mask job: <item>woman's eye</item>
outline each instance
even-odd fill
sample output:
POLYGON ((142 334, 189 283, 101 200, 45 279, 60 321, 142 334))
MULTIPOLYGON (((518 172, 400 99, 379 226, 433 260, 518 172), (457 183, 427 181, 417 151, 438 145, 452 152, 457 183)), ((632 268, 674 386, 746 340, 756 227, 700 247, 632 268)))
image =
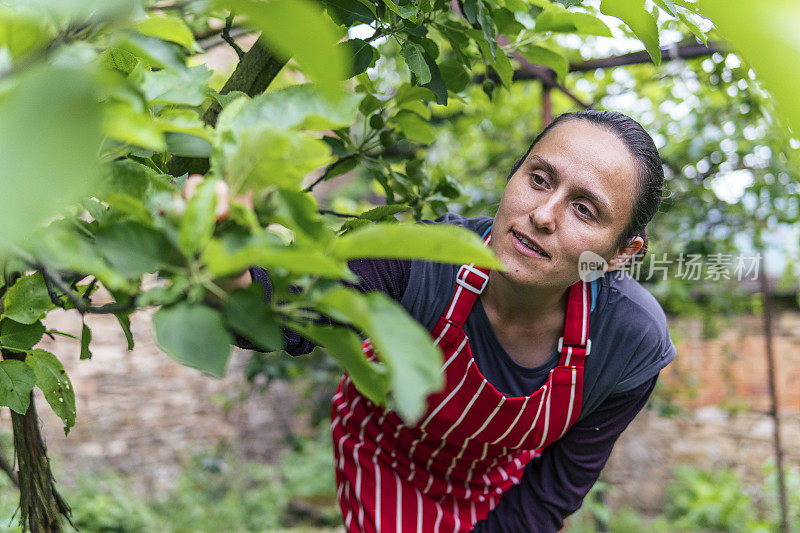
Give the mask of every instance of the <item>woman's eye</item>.
POLYGON ((530 174, 531 178, 530 178, 533 184, 540 186, 546 186, 547 182, 545 178, 540 175, 536 174, 530 174))
POLYGON ((594 219, 595 218, 591 210, 586 205, 582 204, 578 203, 580 204, 576 204, 577 208, 581 215, 594 219))

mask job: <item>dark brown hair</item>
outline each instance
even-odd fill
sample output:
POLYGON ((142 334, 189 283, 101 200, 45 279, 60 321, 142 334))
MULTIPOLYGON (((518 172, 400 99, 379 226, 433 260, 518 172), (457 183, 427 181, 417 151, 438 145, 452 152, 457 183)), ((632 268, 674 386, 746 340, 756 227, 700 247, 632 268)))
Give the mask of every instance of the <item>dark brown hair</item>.
POLYGON ((664 197, 664 176, 662 164, 658 151, 652 138, 637 121, 620 112, 595 110, 591 109, 561 114, 557 117, 537 135, 526 152, 513 166, 507 177, 508 180, 514 175, 536 144, 556 125, 572 120, 585 120, 607 129, 615 134, 626 145, 638 164, 638 193, 632 209, 631 219, 619 238, 616 246, 620 247, 630 242, 637 236, 643 237, 644 244, 640 252, 636 255, 637 259, 643 257, 647 249, 647 234, 646 227, 657 211, 661 201, 664 197))

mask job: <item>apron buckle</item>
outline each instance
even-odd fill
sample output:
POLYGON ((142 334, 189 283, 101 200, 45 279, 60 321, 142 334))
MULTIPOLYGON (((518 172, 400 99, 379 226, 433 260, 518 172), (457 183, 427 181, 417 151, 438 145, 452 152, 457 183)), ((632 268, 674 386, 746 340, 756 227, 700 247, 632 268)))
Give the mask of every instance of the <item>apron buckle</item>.
POLYGON ((587 339, 585 345, 581 344, 564 344, 564 340, 563 336, 558 339, 557 353, 558 351, 559 355, 563 350, 564 346, 574 348, 581 348, 585 349, 585 355, 588 356, 591 350, 591 340, 587 339))

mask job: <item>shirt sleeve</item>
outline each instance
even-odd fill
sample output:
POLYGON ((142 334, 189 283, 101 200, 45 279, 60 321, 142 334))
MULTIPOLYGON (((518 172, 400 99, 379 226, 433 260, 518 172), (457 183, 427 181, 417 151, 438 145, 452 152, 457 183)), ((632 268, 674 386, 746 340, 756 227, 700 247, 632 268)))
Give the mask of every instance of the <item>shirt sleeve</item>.
MULTIPOLYGON (((396 301, 401 300, 408 282, 411 264, 409 260, 387 259, 356 259, 348 262, 348 266, 359 278, 359 282, 355 284, 344 284, 362 292, 378 291, 383 292, 396 301)), ((309 353, 316 347, 312 342, 289 330, 283 331, 287 352, 291 355, 300 355, 309 353)), ((260 267, 253 266, 249 269, 252 279, 263 287, 265 303, 269 303, 272 299, 273 290, 268 271, 260 267)), ((259 350, 253 343, 241 335, 234 333, 236 346, 246 349, 259 350)), ((324 316, 319 323, 330 324, 331 320, 324 316)))
POLYGON ((563 520, 581 507, 584 498, 596 481, 609 456, 618 437, 647 403, 657 380, 657 376, 627 392, 610 396, 594 411, 569 429, 563 437, 545 448, 541 457, 531 461, 526 465, 521 481, 503 494, 498 504, 485 519, 476 523, 472 532, 482 533, 499 532, 554 533, 563 527, 563 520))

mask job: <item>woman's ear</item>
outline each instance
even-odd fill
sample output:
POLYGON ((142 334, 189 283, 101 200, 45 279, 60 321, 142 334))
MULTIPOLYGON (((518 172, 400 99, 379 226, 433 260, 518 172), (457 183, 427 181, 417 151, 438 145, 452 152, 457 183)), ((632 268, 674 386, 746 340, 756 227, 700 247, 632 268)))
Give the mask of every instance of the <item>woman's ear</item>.
POLYGON ((644 244, 644 239, 640 236, 636 236, 621 247, 619 249, 615 255, 608 261, 608 267, 607 271, 614 271, 621 268, 633 257, 641 250, 644 244))

